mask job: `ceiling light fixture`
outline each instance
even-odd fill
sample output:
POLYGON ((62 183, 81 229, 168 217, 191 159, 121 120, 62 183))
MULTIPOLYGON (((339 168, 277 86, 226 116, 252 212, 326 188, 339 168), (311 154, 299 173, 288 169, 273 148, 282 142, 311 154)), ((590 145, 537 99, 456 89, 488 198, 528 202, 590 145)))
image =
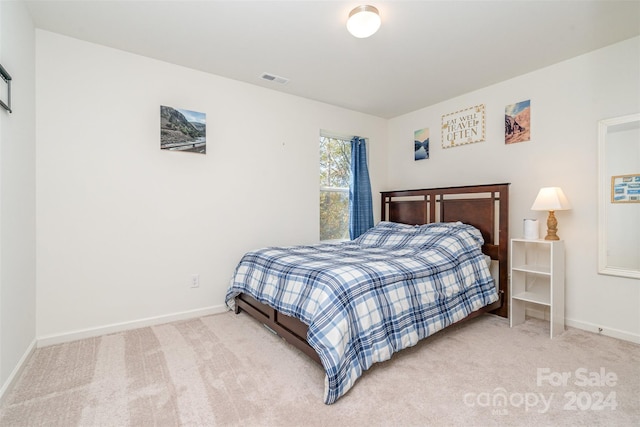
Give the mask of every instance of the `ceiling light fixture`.
POLYGON ((347 22, 347 29, 354 37, 361 38, 365 38, 374 34, 379 28, 381 24, 381 19, 377 8, 369 5, 362 5, 353 9, 350 13, 347 22))

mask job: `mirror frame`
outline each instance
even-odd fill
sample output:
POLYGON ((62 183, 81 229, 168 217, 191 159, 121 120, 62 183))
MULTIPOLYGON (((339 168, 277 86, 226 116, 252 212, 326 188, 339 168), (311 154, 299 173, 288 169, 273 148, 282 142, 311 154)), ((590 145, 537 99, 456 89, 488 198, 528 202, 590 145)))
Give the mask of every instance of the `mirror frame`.
POLYGON ((640 270, 636 270, 613 267, 607 265, 607 206, 610 201, 606 194, 610 186, 610 177, 605 175, 607 162, 606 155, 608 129, 612 126, 640 121, 640 113, 636 113, 629 115, 608 119, 598 121, 598 228, 598 273, 601 274, 640 279, 640 270))

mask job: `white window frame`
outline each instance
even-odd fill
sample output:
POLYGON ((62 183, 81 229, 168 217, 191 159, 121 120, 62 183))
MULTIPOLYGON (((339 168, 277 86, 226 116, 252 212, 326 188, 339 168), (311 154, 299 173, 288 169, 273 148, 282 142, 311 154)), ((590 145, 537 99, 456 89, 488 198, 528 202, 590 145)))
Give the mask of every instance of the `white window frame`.
MULTIPOLYGON (((353 136, 347 136, 321 130, 319 136, 319 137, 336 139, 350 142, 353 136)), ((350 187, 336 187, 320 186, 319 189, 320 192, 327 192, 344 193, 348 198, 350 187)), ((321 240, 321 242, 327 243, 344 241, 348 241, 350 239, 348 237, 345 239, 331 239, 321 240)), ((322 235, 321 230, 319 227, 319 235, 322 235)))

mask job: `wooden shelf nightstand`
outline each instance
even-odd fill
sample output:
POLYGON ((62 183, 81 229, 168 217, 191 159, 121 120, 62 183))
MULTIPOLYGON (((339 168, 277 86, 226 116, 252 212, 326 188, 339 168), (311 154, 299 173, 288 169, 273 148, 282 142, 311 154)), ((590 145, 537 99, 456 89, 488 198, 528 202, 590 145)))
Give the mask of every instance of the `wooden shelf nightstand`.
POLYGON ((564 331, 564 241, 511 239, 511 254, 510 311, 509 315, 511 327, 524 322, 527 303, 535 303, 549 308, 550 324, 550 337, 554 338, 564 331))

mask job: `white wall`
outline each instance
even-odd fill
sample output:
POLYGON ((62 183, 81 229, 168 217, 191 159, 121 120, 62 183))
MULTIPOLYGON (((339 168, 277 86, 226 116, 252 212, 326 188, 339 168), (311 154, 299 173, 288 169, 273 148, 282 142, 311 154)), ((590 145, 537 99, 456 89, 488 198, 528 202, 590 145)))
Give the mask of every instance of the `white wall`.
MULTIPOLYGON (((386 189, 394 189, 510 182, 511 237, 521 237, 523 218, 538 218, 546 231, 546 213, 529 211, 540 187, 561 186, 573 206, 573 210, 556 212, 559 223, 559 236, 566 241, 566 312, 567 324, 589 330, 603 329, 603 333, 640 342, 640 284, 639 280, 597 275, 597 120, 640 112, 640 38, 637 37, 608 47, 393 119, 389 121, 388 181, 386 189), (486 141, 464 146, 441 149, 441 115, 483 103, 486 107, 486 141), (508 145, 504 144, 504 106, 531 99, 531 141, 508 145), (430 127, 430 160, 413 161, 413 131, 430 127)), ((464 79, 465 72, 474 72, 470 69, 461 72, 457 79, 464 79)))
POLYGON ((0 108, 0 397, 4 393, 12 379, 16 377, 18 368, 34 346, 35 338, 35 132, 35 48, 34 27, 24 2, 10 2, 0 1, 0 62, 12 78, 12 115, 0 108))
POLYGON ((43 31, 36 30, 37 131, 37 335, 46 342, 77 333, 169 314, 221 307, 232 271, 244 251, 261 246, 305 243, 318 241, 319 208, 318 139, 320 129, 370 138, 370 165, 376 213, 380 202, 375 196, 386 179, 385 167, 387 120, 369 116, 43 31), (207 114, 207 155, 168 152, 159 150, 159 105, 200 111, 207 114), (200 273, 200 289, 189 289, 190 276, 200 273))

